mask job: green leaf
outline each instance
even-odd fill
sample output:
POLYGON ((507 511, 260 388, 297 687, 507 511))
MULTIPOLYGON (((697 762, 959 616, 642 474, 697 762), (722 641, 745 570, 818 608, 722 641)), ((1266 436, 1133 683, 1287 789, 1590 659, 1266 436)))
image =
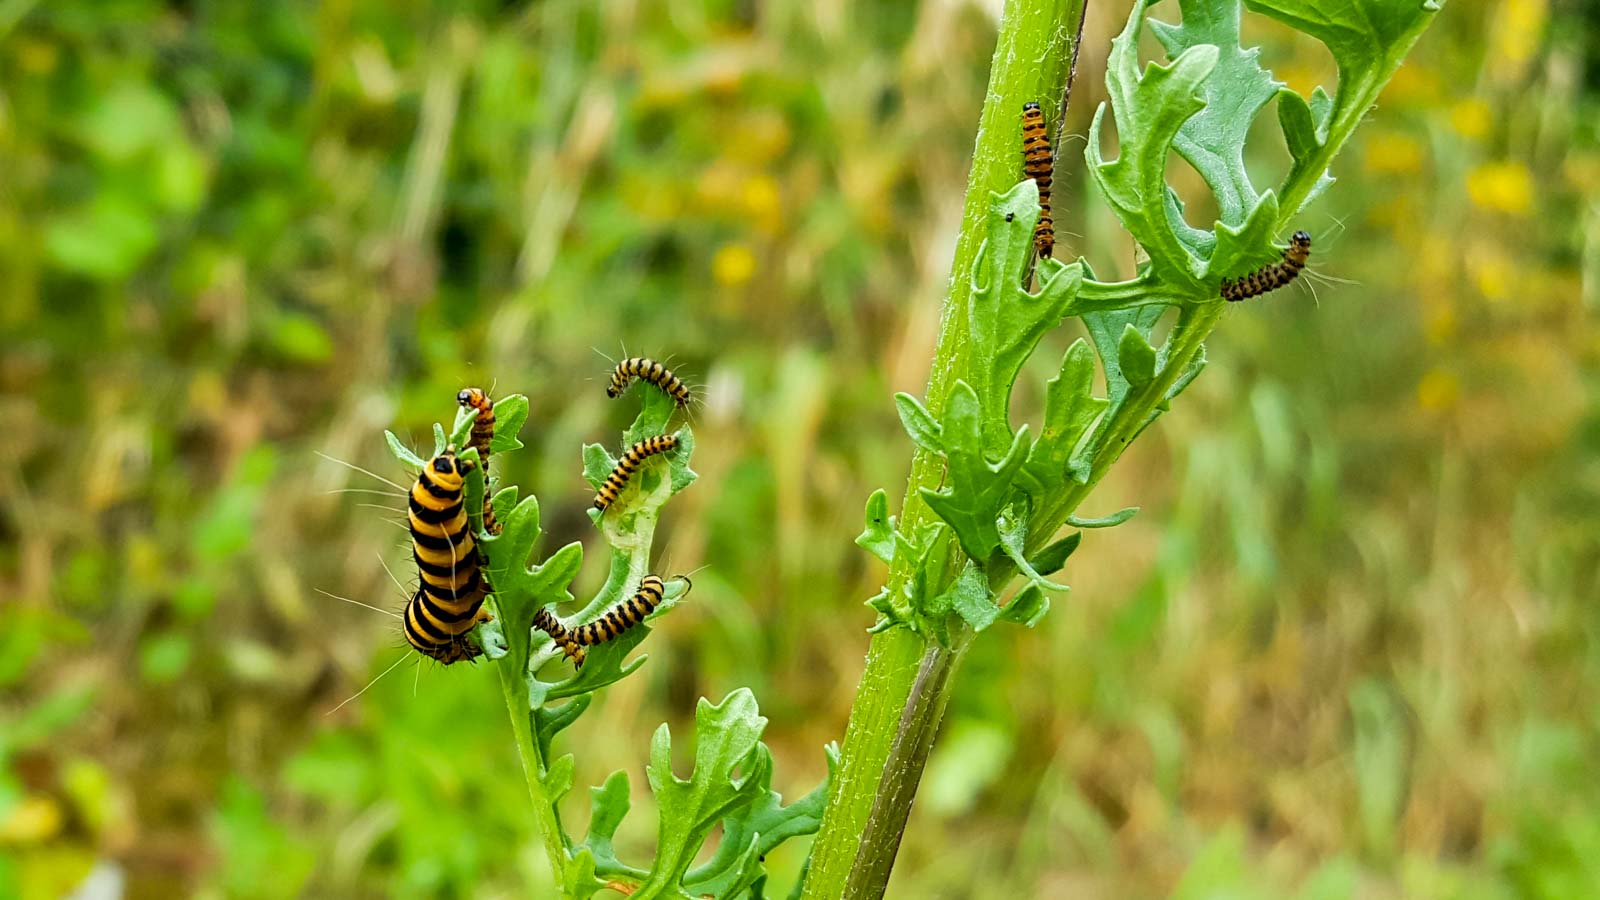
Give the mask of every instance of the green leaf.
POLYGON ((529 414, 529 403, 526 395, 514 394, 502 398, 494 403, 493 408, 496 419, 496 428, 490 443, 490 454, 498 454, 522 449, 524 445, 517 437, 529 414))
POLYGON ((1093 396, 1095 369, 1093 354, 1085 341, 1078 339, 1068 350, 1063 358, 1058 376, 1047 383, 1044 418, 1039 438, 1030 451, 1020 479, 1032 496, 1039 497, 1062 489, 1069 478, 1081 483, 1087 481, 1088 469, 1069 465, 1075 449, 1109 404, 1108 400, 1093 396))
POLYGON ((715 706, 702 698, 696 709, 694 769, 686 780, 673 773, 670 731, 664 723, 656 732, 652 742, 647 777, 659 810, 657 853, 651 870, 632 897, 638 900, 679 896, 681 881, 716 824, 764 796, 770 783, 771 755, 760 750, 759 738, 768 720, 761 716, 751 691, 740 687, 715 706))
POLYGON ((1106 516, 1095 518, 1081 518, 1075 515, 1067 517, 1067 523, 1071 526, 1084 529, 1113 527, 1129 520, 1139 511, 1140 507, 1128 507, 1106 516))
POLYGON ((888 514, 886 492, 880 488, 871 495, 867 501, 865 514, 866 522, 863 532, 855 539, 855 543, 887 564, 892 564, 895 544, 893 535, 894 521, 888 514))
POLYGON ((1119 154, 1116 160, 1107 164, 1101 154, 1101 131, 1108 106, 1104 102, 1096 111, 1084 154, 1091 175, 1124 226, 1150 256, 1150 268, 1175 287, 1187 286, 1199 297, 1203 289, 1197 277, 1201 263, 1178 236, 1174 209, 1169 204, 1170 191, 1165 180, 1166 160, 1181 127, 1205 105, 1199 90, 1218 63, 1219 51, 1214 45, 1191 46, 1165 66, 1151 64, 1141 77, 1138 70, 1138 42, 1144 6, 1136 3, 1121 34, 1114 39, 1107 63, 1106 81, 1111 104, 1115 109, 1119 154))
POLYGON ((1040 213, 1037 183, 1026 178, 1004 195, 990 193, 987 240, 979 250, 968 308, 972 361, 966 379, 976 393, 981 405, 985 448, 998 453, 1013 439, 1008 418, 1009 397, 1020 369, 1045 333, 1061 322, 1082 283, 1082 266, 1049 259, 1040 260, 1038 271, 1041 289, 1033 295, 1021 287, 1033 249, 1033 229, 1040 213))
POLYGON ((992 465, 985 455, 981 407, 976 392, 963 381, 958 380, 952 388, 943 425, 949 464, 949 488, 938 493, 923 487, 920 493, 931 509, 953 529, 969 557, 981 564, 988 560, 1000 544, 997 520, 1012 495, 1012 486, 1025 461, 1029 442, 1027 425, 1018 430, 1000 461, 992 465))
POLYGON ((825 749, 828 773, 822 782, 793 804, 784 807, 781 795, 770 787, 772 767, 769 750, 759 743, 756 752, 764 761, 758 759, 754 769, 759 778, 755 800, 736 814, 723 818, 721 842, 710 861, 691 870, 683 879, 683 887, 694 896, 736 897, 739 889, 765 873, 759 862, 769 852, 785 840, 815 832, 819 826, 831 783, 836 774, 839 748, 831 743, 825 749))
POLYGON ((1131 388, 1131 380, 1122 370, 1121 342, 1124 338, 1127 326, 1132 325, 1148 345, 1154 326, 1164 311, 1163 307, 1141 307, 1132 309, 1085 315, 1083 321, 1100 358, 1107 386, 1110 408, 1106 414, 1107 420, 1116 413, 1131 388))
POLYGON ((914 397, 902 391, 894 396, 896 408, 904 428, 916 446, 931 452, 943 453, 942 439, 939 425, 930 412, 914 397))
POLYGON ((1131 389, 1141 388, 1152 380, 1155 374, 1156 362, 1156 351, 1136 325, 1131 322, 1125 325, 1123 332, 1119 339, 1117 351, 1118 365, 1122 375, 1131 389))
POLYGON ((1182 125, 1172 146, 1203 177, 1217 199, 1221 223, 1239 223, 1259 201, 1244 165, 1244 150, 1251 125, 1264 106, 1273 99, 1282 85, 1258 64, 1259 48, 1240 48, 1240 3, 1209 0, 1179 0, 1181 26, 1151 20, 1152 32, 1172 59, 1194 47, 1210 46, 1218 50, 1216 65, 1199 90, 1206 105, 1182 125))
POLYGON ((1067 560, 1078 547, 1082 538, 1082 532, 1075 532, 1050 544, 1029 558, 1029 565, 1042 576, 1047 576, 1060 570, 1064 567, 1067 560))
POLYGON ((1001 611, 1000 620, 1030 628, 1034 627, 1047 613, 1050 607, 1049 598, 1037 582, 1026 584, 1001 611))
POLYGON ((1247 0, 1248 7, 1318 39, 1327 46, 1338 67, 1338 87, 1332 102, 1319 88, 1308 104, 1285 89, 1279 92, 1279 120, 1293 161, 1279 191, 1283 216, 1292 217, 1331 183, 1327 168, 1412 46, 1444 4, 1427 0, 1247 0))
POLYGON ((419 457, 401 442, 393 432, 386 430, 384 432, 387 445, 392 455, 405 465, 419 469, 425 465, 427 461, 419 457))
POLYGON ((1219 285, 1223 278, 1236 278, 1263 266, 1277 262, 1282 257, 1282 249, 1273 245, 1272 241, 1277 225, 1279 209, 1275 195, 1270 190, 1256 203, 1243 223, 1236 227, 1220 221, 1215 232, 1215 244, 1206 265, 1206 277, 1219 285))
POLYGON ((998 619, 1003 610, 995 601, 985 573, 979 566, 969 564, 949 589, 951 608, 976 632, 983 632, 998 619))
POLYGON ((543 777, 546 789, 550 795, 552 803, 558 803, 573 787, 575 771, 575 757, 571 754, 565 754, 554 761, 548 768, 543 777))

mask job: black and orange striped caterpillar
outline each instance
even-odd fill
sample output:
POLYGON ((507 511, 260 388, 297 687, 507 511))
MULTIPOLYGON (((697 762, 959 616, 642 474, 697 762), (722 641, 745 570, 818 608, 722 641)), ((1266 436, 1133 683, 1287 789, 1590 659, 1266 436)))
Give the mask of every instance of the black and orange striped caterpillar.
POLYGON ((413 649, 446 665, 480 656, 482 652, 469 633, 476 625, 492 618, 482 607, 487 588, 464 506, 464 479, 471 466, 459 460, 452 448, 425 463, 410 491, 408 501, 409 529, 420 580, 418 589, 407 604, 403 616, 405 636, 413 649))
POLYGON ((1036 252, 1040 258, 1052 258, 1055 239, 1051 203, 1051 190, 1053 179, 1053 156, 1041 107, 1037 102, 1030 101, 1024 104, 1022 118, 1024 174, 1036 182, 1039 194, 1040 214, 1035 230, 1034 241, 1036 252))
POLYGON ((476 410, 478 414, 472 426, 469 446, 477 450, 482 463, 485 489, 483 507, 483 527, 488 534, 499 534, 501 530, 493 511, 489 486, 489 459, 496 421, 493 405, 487 393, 480 388, 470 387, 459 391, 457 401, 461 407, 476 410))
POLYGON ((679 443, 677 435, 657 435, 638 442, 627 450, 597 491, 593 503, 594 508, 603 512, 615 501, 632 476, 650 457, 675 450, 679 443))
POLYGON ((1221 295, 1226 301, 1237 302, 1267 293, 1287 285, 1295 279, 1307 265, 1312 243, 1311 235, 1303 230, 1293 234, 1280 262, 1263 267, 1236 279, 1224 279, 1221 285, 1221 295))
POLYGON ((634 357, 623 360, 613 369, 606 392, 613 399, 619 397, 627 388, 632 380, 636 378, 654 385, 673 398, 679 407, 687 407, 691 399, 691 392, 684 381, 659 362, 645 357, 634 357))
MULTIPOLYGON (((534 625, 551 636, 554 642, 577 667, 581 667, 585 659, 587 647, 599 645, 614 639, 645 620, 661 604, 665 590, 665 583, 661 577, 652 574, 645 577, 632 597, 620 602, 592 621, 569 630, 560 624, 547 609, 541 609, 535 614, 534 625)), ((687 588, 691 585, 687 576, 675 576, 685 582, 687 588)))

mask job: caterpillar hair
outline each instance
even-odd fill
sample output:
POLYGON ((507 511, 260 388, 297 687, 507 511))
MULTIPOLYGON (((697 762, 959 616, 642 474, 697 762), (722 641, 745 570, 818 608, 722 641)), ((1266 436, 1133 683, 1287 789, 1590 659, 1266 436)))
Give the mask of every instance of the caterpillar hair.
POLYGON ((613 470, 600 487, 593 501, 594 508, 603 512, 615 501, 632 476, 647 459, 655 455, 672 451, 678 446, 679 439, 674 435, 659 435, 648 438, 635 444, 626 451, 613 470))
POLYGON ((1052 257, 1055 239, 1051 206, 1051 190, 1053 178, 1053 154, 1048 138, 1042 109, 1037 102, 1030 101, 1024 104, 1022 118, 1024 174, 1036 182, 1039 194, 1040 212, 1034 235, 1035 249, 1040 258, 1052 257))
POLYGON ((547 608, 540 608, 534 615, 533 626, 549 635, 557 646, 561 648, 567 658, 573 660, 575 667, 581 667, 585 659, 586 652, 583 646, 573 638, 572 634, 563 626, 547 608))
POLYGON ((468 632, 479 623, 491 617, 481 608, 487 589, 480 567, 476 546, 464 508, 464 474, 471 469, 457 458, 452 448, 424 464, 409 494, 408 525, 420 578, 419 588, 408 603, 404 615, 404 633, 412 648, 447 665, 482 653, 468 632))
POLYGON ((613 399, 618 397, 629 385, 632 379, 637 378, 654 385, 674 399, 678 406, 687 407, 691 398, 690 390, 682 380, 659 362, 645 357, 633 357, 621 361, 613 370, 607 389, 607 395, 613 399))
POLYGON ((457 396, 457 403, 463 407, 477 410, 478 415, 472 426, 469 446, 476 449, 484 467, 483 471, 485 486, 483 509, 483 529, 490 534, 499 534, 501 530, 493 511, 488 479, 488 464, 496 421, 493 405, 487 393, 480 388, 470 387, 460 391, 457 396))
POLYGON ((1293 234, 1280 262, 1263 267, 1238 279, 1224 279, 1221 286, 1221 296, 1227 301, 1238 302, 1273 291, 1290 283, 1301 273, 1308 261, 1312 243, 1311 235, 1303 230, 1293 234))

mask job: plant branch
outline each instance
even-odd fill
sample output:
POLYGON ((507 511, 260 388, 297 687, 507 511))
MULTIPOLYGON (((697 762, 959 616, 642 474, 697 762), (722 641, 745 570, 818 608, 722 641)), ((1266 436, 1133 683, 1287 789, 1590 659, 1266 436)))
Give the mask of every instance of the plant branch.
MULTIPOLYGON (((813 900, 882 897, 905 822, 960 656, 959 650, 932 653, 921 636, 905 628, 891 628, 873 637, 846 734, 839 773, 815 844, 804 896, 813 900), (919 678, 926 658, 938 677, 919 678), (880 792, 891 799, 879 803, 880 792)), ((1064 95, 1086 0, 1008 0, 1002 13, 988 91, 983 106, 950 283, 926 394, 933 415, 942 416, 950 386, 969 369, 968 295, 984 234, 984 222, 991 192, 1005 192, 1020 176, 1020 115, 1024 102, 1037 101, 1049 109, 1064 95)), ((944 463, 938 454, 919 449, 914 455, 899 527, 908 534, 933 518, 919 491, 938 488, 944 463)), ((910 562, 897 559, 890 572, 890 596, 897 596, 912 576, 910 562)))

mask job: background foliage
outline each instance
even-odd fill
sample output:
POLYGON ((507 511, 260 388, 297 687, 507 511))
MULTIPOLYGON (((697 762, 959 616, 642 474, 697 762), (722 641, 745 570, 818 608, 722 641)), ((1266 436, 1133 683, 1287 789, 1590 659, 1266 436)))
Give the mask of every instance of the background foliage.
MULTIPOLYGON (((578 446, 616 431, 631 413, 604 399, 605 352, 669 353, 703 388, 695 419, 697 484, 663 519, 662 569, 699 572, 693 597, 654 630, 648 664, 566 734, 583 784, 644 764, 655 723, 689 734, 697 697, 756 691, 783 794, 797 797, 825 774, 818 747, 841 734, 883 571, 853 545, 864 495, 904 477, 905 442, 888 397, 924 381, 992 38, 991 12, 965 3, 442 3, 410 9, 364 0, 314 6, 0 1, 0 895, 55 897, 94 873, 138 896, 518 896, 547 877, 521 794, 503 789, 516 763, 489 668, 404 668, 331 718, 322 714, 402 654, 393 620, 322 597, 317 588, 388 606, 404 599, 377 562, 405 559, 389 515, 335 489, 383 487, 313 455, 345 458, 400 480, 377 437, 386 426, 422 445, 462 384, 493 382, 531 397, 526 449, 496 462, 541 499, 549 547, 591 539, 578 446)), ((1587 765, 1600 750, 1593 599, 1600 594, 1600 141, 1600 20, 1542 0, 1454 0, 1383 95, 1380 112, 1334 169, 1344 183, 1305 215, 1318 271, 1352 280, 1233 309, 1207 348, 1213 365, 1096 494, 1144 507, 1130 524, 1084 538, 1068 595, 1044 626, 973 650, 914 815, 890 895, 989 898, 1078 892, 1106 896, 1571 896, 1600 890, 1600 794, 1587 765)), ((1104 279, 1132 274, 1132 247, 1072 164, 1057 177, 1058 224, 1104 279)), ((1245 39, 1301 94, 1336 77, 1320 46, 1247 16, 1245 39)), ((1084 134, 1124 6, 1093 6, 1068 131, 1084 134)), ((1252 134, 1255 165, 1288 168, 1273 127, 1252 134)), ((1193 175, 1177 184, 1195 224, 1213 216, 1193 175)), ((651 847, 652 833, 623 825, 618 852, 651 847)), ((788 881, 801 848, 785 846, 768 863, 788 881)), ((594 565, 577 582, 592 594, 605 575, 594 565)), ((654 818, 635 777, 637 819, 654 818)))

